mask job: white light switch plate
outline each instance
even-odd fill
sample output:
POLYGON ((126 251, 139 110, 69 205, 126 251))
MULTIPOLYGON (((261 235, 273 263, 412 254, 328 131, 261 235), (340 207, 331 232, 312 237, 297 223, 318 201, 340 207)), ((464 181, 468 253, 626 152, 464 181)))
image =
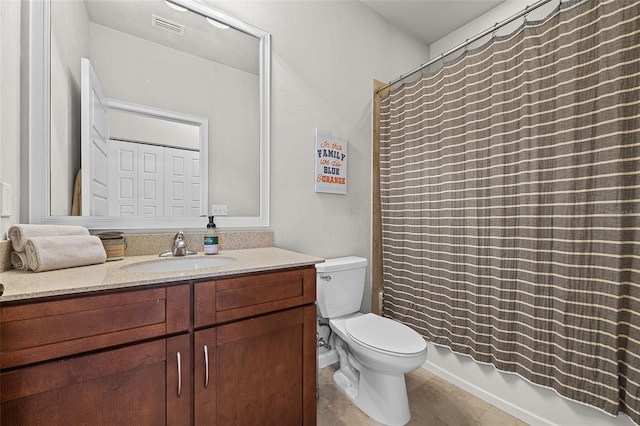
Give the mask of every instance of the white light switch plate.
POLYGON ((211 205, 211 215, 216 216, 227 216, 227 205, 211 205))
POLYGON ((12 209, 11 202, 12 197, 11 190, 11 185, 3 182, 0 186, 0 217, 9 217, 12 213, 11 214, 12 209))

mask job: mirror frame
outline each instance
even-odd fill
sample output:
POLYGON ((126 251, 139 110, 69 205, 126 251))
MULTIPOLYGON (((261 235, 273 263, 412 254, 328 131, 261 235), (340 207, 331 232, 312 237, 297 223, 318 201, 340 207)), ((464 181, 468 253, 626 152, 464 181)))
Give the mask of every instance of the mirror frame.
MULTIPOLYGON (((176 218, 172 217, 140 217, 52 216, 50 209, 50 170, 50 13, 50 0, 29 1, 29 111, 28 200, 29 223, 38 224, 54 224, 81 225, 93 230, 111 229, 130 230, 166 230, 204 228, 207 222, 201 217, 176 218)), ((237 228, 269 227, 269 170, 270 148, 270 79, 271 60, 270 33, 210 7, 196 0, 172 0, 170 1, 200 15, 214 19, 259 39, 260 141, 260 186, 259 215, 244 217, 221 216, 216 218, 216 222, 219 227, 237 228)))

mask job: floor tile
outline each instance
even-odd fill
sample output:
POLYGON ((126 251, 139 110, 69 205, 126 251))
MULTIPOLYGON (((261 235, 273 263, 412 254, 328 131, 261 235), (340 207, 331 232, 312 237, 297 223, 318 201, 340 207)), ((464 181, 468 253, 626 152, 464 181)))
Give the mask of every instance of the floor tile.
POLYGON ((478 421, 478 426, 492 426, 496 425, 505 426, 526 426, 526 423, 494 407, 492 407, 482 415, 478 421))
MULTIPOLYGON (((412 417, 408 425, 415 426, 526 426, 526 424, 467 392, 457 387, 424 369, 420 368, 406 375, 406 379, 410 409, 412 417)), ((372 420, 352 404, 337 388, 333 383, 333 373, 338 369, 338 364, 333 364, 321 370, 319 377, 318 426, 375 426, 380 424, 372 420)))

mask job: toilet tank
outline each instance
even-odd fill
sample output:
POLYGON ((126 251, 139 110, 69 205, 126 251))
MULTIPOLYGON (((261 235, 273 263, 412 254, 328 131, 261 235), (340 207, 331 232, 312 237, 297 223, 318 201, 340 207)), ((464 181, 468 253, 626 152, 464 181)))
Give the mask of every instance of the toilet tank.
POLYGON ((367 259, 353 256, 327 259, 322 263, 316 264, 317 303, 320 314, 323 318, 332 318, 345 315, 359 311, 363 297, 367 259))

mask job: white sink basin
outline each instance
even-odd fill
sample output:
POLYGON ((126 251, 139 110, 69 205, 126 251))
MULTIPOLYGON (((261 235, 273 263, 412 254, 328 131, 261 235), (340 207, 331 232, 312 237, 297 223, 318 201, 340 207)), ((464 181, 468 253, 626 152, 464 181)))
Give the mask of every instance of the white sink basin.
POLYGON ((135 263, 123 266, 119 269, 129 272, 161 272, 184 271, 191 271, 221 266, 235 261, 236 259, 230 257, 214 256, 210 257, 194 256, 188 256, 184 257, 173 257, 135 263))

